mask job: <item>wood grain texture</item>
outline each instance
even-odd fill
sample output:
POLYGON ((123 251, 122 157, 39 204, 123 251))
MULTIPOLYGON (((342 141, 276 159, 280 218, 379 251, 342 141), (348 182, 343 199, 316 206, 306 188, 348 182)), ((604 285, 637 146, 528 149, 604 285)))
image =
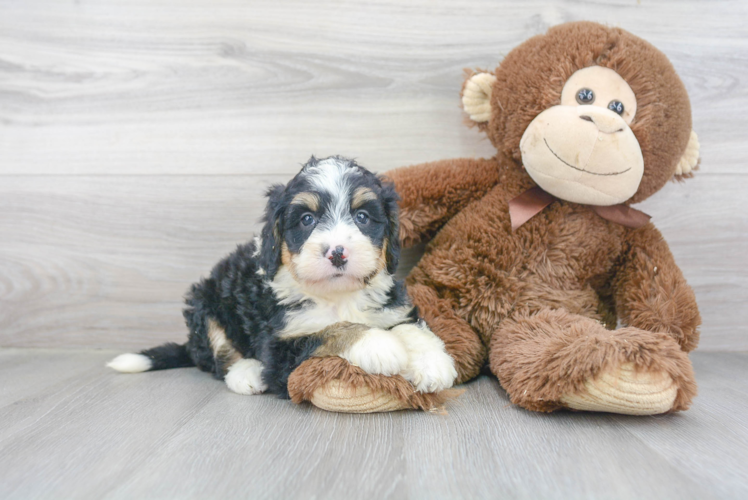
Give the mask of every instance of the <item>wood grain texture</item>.
MULTIPOLYGON (((0 233, 5 236, 0 252, 0 345, 46 347, 118 347, 122 349, 144 348, 164 341, 182 341, 186 333, 181 314, 182 298, 190 284, 209 272, 214 263, 259 229, 258 218, 264 203, 261 192, 271 183, 285 180, 286 176, 78 176, 66 177, 20 176, 6 177, 0 187, 0 233)), ((677 261, 696 292, 704 320, 701 348, 707 350, 748 348, 743 306, 748 300, 748 272, 745 249, 739 244, 748 232, 748 218, 735 220, 722 200, 742 196, 743 187, 727 176, 704 176, 690 180, 693 190, 674 184, 667 186, 662 196, 642 204, 670 243, 677 261)), ((406 253, 399 274, 403 277, 419 257, 418 250, 406 253)))
POLYGON ((517 44, 557 23, 585 18, 623 27, 655 44, 671 58, 692 96, 695 127, 702 139, 704 172, 743 172, 742 137, 748 118, 741 111, 748 103, 741 71, 748 65, 748 39, 744 37, 748 6, 743 0, 713 1, 706 9, 701 1, 546 1, 396 2, 356 3, 291 1, 273 2, 166 0, 117 3, 110 0, 76 3, 33 0, 1 3, 0 30, 3 126, 0 142, 5 172, 58 174, 255 173, 257 165, 288 174, 311 153, 353 155, 380 169, 443 158, 491 154, 493 148, 475 132, 463 127, 458 95, 464 67, 493 67, 517 44))
MULTIPOLYGON (((672 60, 691 96, 695 128, 701 140, 701 168, 694 180, 672 185, 639 207, 653 215, 698 296, 704 319, 702 350, 748 350, 747 272, 748 212, 742 208, 746 181, 748 82, 748 3, 742 0, 698 1, 499 1, 337 2, 205 0, 96 1, 0 0, 0 346, 72 346, 134 348, 182 338, 181 297, 188 285, 259 226, 262 186, 287 180, 310 155, 351 155, 376 171, 443 158, 492 155, 493 147, 474 129, 465 128, 458 96, 464 67, 493 67, 518 43, 563 21, 589 19, 621 26, 657 45, 672 60)), ((404 269, 418 256, 411 252, 404 269)))
POLYGON ((66 345, 143 347, 165 338, 181 340, 186 332, 181 315, 182 297, 192 282, 207 274, 217 261, 251 236, 264 203, 262 192, 276 177, 196 177, 192 176, 146 177, 8 177, 0 189, 0 232, 7 238, 0 247, 0 287, 3 305, 0 309, 0 337, 5 345, 28 346, 61 346, 66 345))
POLYGON ((701 391, 689 412, 655 417, 631 417, 590 413, 536 414, 511 405, 495 379, 486 375, 466 385, 466 393, 448 407, 447 415, 406 412, 366 415, 334 414, 268 396, 241 396, 229 392, 222 383, 193 368, 132 375, 115 374, 102 365, 117 352, 39 349, 4 349, 0 351, 0 378, 17 387, 12 393, 0 391, 0 496, 5 499, 46 498, 362 498, 418 499, 423 498, 742 498, 748 495, 748 428, 743 417, 748 409, 748 353, 693 353, 693 359, 701 391))

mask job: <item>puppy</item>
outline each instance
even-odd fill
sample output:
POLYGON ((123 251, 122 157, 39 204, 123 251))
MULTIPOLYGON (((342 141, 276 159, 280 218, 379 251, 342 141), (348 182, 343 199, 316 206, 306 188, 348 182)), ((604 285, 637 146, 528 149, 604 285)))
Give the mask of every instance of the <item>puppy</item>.
POLYGON ((305 360, 314 356, 339 356, 370 374, 402 375, 420 392, 432 392, 451 387, 457 375, 452 358, 446 352, 443 342, 421 321, 401 282, 393 280, 399 256, 397 195, 392 186, 351 160, 337 157, 318 160, 313 157, 288 184, 270 187, 261 236, 239 247, 214 267, 209 277, 193 285, 186 298, 184 316, 190 333, 186 345, 169 343, 134 354, 122 354, 107 365, 122 373, 195 366, 225 381, 229 389, 240 394, 255 394, 269 391, 288 398, 287 377, 305 360))

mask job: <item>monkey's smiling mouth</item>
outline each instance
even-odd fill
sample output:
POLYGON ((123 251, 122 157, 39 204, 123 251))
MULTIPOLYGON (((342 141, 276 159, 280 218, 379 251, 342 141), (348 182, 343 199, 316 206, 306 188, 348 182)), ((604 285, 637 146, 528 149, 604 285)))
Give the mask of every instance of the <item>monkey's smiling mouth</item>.
POLYGON ((544 138, 544 142, 549 151, 559 160, 566 165, 575 170, 593 175, 602 176, 610 176, 619 175, 627 172, 632 169, 630 167, 622 171, 609 173, 598 173, 579 168, 567 162, 558 155, 553 150, 549 145, 546 139, 544 138))

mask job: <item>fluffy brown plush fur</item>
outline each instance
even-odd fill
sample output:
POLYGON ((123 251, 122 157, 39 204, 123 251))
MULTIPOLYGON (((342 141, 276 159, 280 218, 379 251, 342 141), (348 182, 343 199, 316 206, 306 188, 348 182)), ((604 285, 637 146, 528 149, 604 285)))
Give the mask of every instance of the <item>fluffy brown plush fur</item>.
POLYGON ((691 130, 691 114, 690 103, 684 86, 668 59, 651 44, 619 28, 611 28, 591 22, 579 22, 561 25, 551 29, 545 34, 533 37, 511 51, 494 73, 497 79, 491 98, 494 113, 489 122, 479 126, 488 136, 499 152, 521 164, 519 142, 527 126, 540 112, 560 102, 561 90, 565 81, 577 70, 595 65, 613 69, 626 80, 636 95, 638 108, 636 119, 630 126, 641 147, 646 168, 639 190, 629 202, 634 203, 642 201, 662 188, 673 176, 677 162, 686 148, 691 130))
MULTIPOLYGON (((304 362, 289 376, 288 385, 289 394, 293 402, 313 401, 316 391, 323 389, 332 381, 337 381, 346 386, 354 388, 367 387, 375 395, 385 393, 395 400, 395 409, 417 409, 427 411, 440 411, 443 407, 445 402, 459 395, 463 391, 456 389, 451 389, 435 393, 424 393, 416 392, 411 384, 400 376, 370 375, 359 368, 338 357, 315 357, 304 362)), ((365 412, 373 411, 371 406, 364 404, 365 412)), ((343 404, 335 409, 344 410, 347 405, 343 404)), ((352 412, 362 412, 358 408, 352 412)), ((387 408, 393 409, 391 405, 387 408)))
POLYGON ((562 407, 560 396, 581 390, 583 382, 616 365, 629 361, 642 370, 665 370, 679 387, 673 410, 686 409, 697 389, 686 353, 697 346, 700 319, 693 292, 686 283, 660 233, 651 224, 633 230, 602 219, 586 206, 558 200, 513 233, 506 203, 535 184, 522 168, 518 142, 531 120, 543 110, 558 103, 563 82, 576 70, 595 64, 613 69, 629 83, 638 99, 637 116, 631 127, 641 146, 645 164, 643 180, 629 203, 643 200, 660 189, 673 175, 677 164, 686 147, 691 130, 690 107, 685 89, 667 58, 649 44, 624 31, 589 23, 574 23, 553 28, 546 34, 530 39, 509 54, 495 73, 490 121, 480 125, 500 152, 494 159, 444 161, 390 172, 402 198, 402 220, 417 212, 418 217, 412 224, 403 224, 403 242, 412 243, 429 237, 441 227, 422 260, 408 279, 411 294, 426 319, 457 360, 461 381, 476 376, 488 352, 491 367, 514 402, 532 410, 548 411, 562 407), (471 191, 452 188, 471 184, 481 187, 471 191), (627 327, 612 331, 616 326, 617 319, 627 327))
MULTIPOLYGON (((638 202, 657 192, 674 174, 691 132, 690 104, 684 87, 667 58, 650 44, 622 30, 583 22, 561 25, 530 39, 509 53, 494 73, 496 80, 491 93, 492 114, 488 122, 478 124, 499 151, 495 158, 445 160, 388 172, 401 197, 401 238, 405 246, 431 240, 424 256, 407 280, 410 295, 433 331, 443 339, 450 354, 456 359, 460 382, 476 376, 487 361, 513 402, 533 411, 551 411, 563 407, 562 396, 583 391, 584 382, 625 363, 633 363, 637 371, 666 373, 678 388, 671 411, 687 409, 697 390, 687 352, 697 347, 700 318, 695 298, 659 232, 651 223, 634 230, 603 219, 588 206, 557 200, 513 232, 507 202, 536 185, 522 167, 519 141, 531 121, 544 110, 559 103, 563 83, 578 69, 596 65, 613 69, 628 82, 637 99, 637 114, 630 126, 641 146, 645 169, 640 187, 627 203, 638 202)), ((352 385, 379 384, 373 377, 362 375, 352 385)))

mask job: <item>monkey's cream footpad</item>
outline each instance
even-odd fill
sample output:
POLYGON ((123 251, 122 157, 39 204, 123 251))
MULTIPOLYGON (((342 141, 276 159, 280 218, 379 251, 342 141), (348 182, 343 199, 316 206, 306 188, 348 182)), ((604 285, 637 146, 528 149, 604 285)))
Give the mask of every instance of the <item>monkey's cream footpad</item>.
POLYGON ((323 410, 350 413, 366 413, 385 412, 412 409, 434 412, 442 412, 446 402, 459 396, 463 391, 454 389, 445 390, 437 393, 417 393, 413 386, 401 376, 370 375, 339 357, 310 358, 302 364, 290 375, 288 382, 289 395, 296 404, 307 400, 323 410))
POLYGON ((667 412, 672 408, 677 392, 677 386, 669 375, 663 372, 657 372, 637 371, 633 363, 625 363, 615 369, 604 373, 595 378, 585 381, 584 390, 578 393, 562 397, 561 402, 571 409, 590 411, 596 411, 635 415, 653 415, 667 412))
POLYGON ((339 380, 333 380, 318 389, 311 395, 311 403, 319 408, 329 411, 352 413, 370 413, 396 411, 410 408, 406 403, 385 392, 374 392, 368 386, 354 387, 339 380))

